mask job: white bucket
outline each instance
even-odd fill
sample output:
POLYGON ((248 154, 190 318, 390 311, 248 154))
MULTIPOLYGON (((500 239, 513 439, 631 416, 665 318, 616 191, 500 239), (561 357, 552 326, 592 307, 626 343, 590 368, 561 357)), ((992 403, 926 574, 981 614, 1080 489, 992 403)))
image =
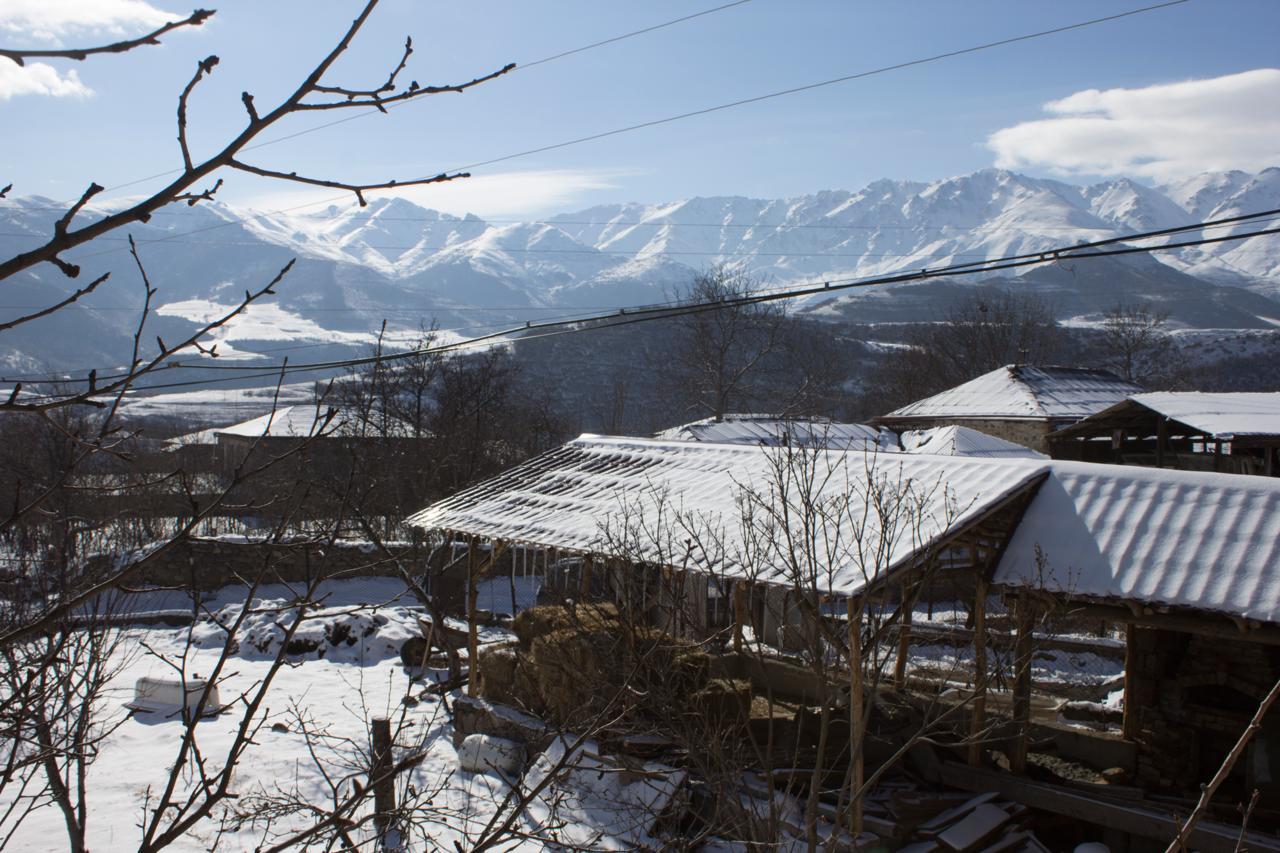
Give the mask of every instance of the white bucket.
MULTIPOLYGON (((179 715, 184 706, 189 713, 194 713, 207 684, 205 679, 188 679, 185 683, 175 678, 141 677, 136 681, 134 699, 124 706, 135 710, 179 715)), ((205 715, 217 714, 222 708, 216 684, 211 688, 203 710, 205 715)))

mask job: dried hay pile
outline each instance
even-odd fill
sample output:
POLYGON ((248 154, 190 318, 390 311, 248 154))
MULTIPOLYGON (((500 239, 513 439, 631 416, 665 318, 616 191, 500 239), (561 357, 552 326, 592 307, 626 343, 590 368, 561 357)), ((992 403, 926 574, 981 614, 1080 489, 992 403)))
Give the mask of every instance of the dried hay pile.
POLYGON ((635 718, 659 718, 682 712, 723 716, 731 709, 750 708, 750 687, 736 684, 731 688, 711 681, 711 656, 695 644, 647 626, 629 624, 612 604, 586 604, 569 607, 556 605, 537 607, 520 612, 513 625, 518 643, 487 650, 480 655, 478 687, 480 696, 520 707, 569 727, 601 713, 622 714, 635 718))

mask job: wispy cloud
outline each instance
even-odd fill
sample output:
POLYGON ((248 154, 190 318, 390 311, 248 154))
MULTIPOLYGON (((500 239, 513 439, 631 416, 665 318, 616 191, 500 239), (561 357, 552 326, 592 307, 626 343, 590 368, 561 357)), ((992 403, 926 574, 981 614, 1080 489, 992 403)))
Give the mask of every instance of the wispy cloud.
POLYGON ((0 5, 0 31, 32 41, 61 43, 68 38, 98 35, 136 35, 185 16, 157 8, 144 0, 5 0, 0 5))
POLYGON ((1004 168, 1042 167, 1064 175, 1103 175, 1128 174, 1164 180, 1210 171, 1237 169, 1252 171, 1280 163, 1280 69, 1263 68, 1220 77, 1131 89, 1085 90, 1043 106, 1054 117, 1021 123, 995 132, 987 139, 987 146, 997 154, 997 165, 1004 168))
POLYGON ((55 68, 45 63, 29 63, 21 67, 6 59, 0 59, 0 101, 8 100, 16 96, 25 95, 38 95, 58 97, 86 97, 92 94, 92 90, 83 84, 75 70, 69 70, 63 76, 55 68))
MULTIPOLYGON (((393 195, 405 198, 424 207, 457 215, 472 213, 485 218, 516 218, 562 212, 577 205, 586 204, 592 192, 619 188, 620 172, 565 170, 532 170, 478 175, 452 182, 418 187, 403 187, 394 191, 368 195, 393 195)), ((333 190, 296 192, 286 191, 244 197, 243 203, 260 210, 275 210, 304 205, 298 212, 303 213, 310 209, 308 202, 334 197, 333 190)))

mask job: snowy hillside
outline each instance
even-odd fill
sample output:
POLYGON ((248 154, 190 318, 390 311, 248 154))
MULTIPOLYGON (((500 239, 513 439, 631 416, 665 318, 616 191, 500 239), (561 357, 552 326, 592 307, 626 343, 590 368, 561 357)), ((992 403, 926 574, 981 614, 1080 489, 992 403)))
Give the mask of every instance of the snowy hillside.
MULTIPOLYGON (((1280 168, 1250 175, 1238 172, 1204 175, 1164 187, 1149 187, 1124 178, 1085 187, 993 169, 931 183, 879 180, 858 191, 834 190, 789 199, 697 198, 667 203, 606 205, 521 224, 442 214, 394 197, 285 214, 248 212, 220 203, 167 207, 144 225, 130 227, 159 292, 158 332, 177 336, 215 305, 231 305, 245 289, 267 281, 292 256, 300 259, 272 308, 225 338, 229 355, 279 350, 281 339, 336 352, 369 345, 382 322, 401 334, 432 322, 463 334, 560 313, 662 301, 679 292, 697 271, 724 261, 777 284, 866 276, 998 257, 1280 206, 1280 168)), ((1180 295, 1168 303, 1174 320, 1189 326, 1260 327, 1280 318, 1280 307, 1261 297, 1280 296, 1280 239, 1260 238, 1159 255, 1135 266, 1145 283, 1127 296, 1158 297, 1164 275, 1180 295)), ((67 255, 90 272, 113 271, 113 284, 60 317, 17 330, 0 343, 0 362, 12 368, 100 363, 124 356, 139 296, 123 230, 67 255)), ((51 230, 60 206, 47 199, 31 197, 0 202, 0 255, 30 248, 51 230)), ((68 292, 68 281, 42 267, 11 281, 10 314, 68 292)), ((1101 281, 1069 296, 1066 316, 1090 315, 1113 305, 1118 295, 1101 281)), ((896 314, 921 314, 921 300, 890 292, 896 314)), ((1114 269, 1094 260, 1090 275, 1106 280, 1114 269)), ((1023 281, 1040 288, 1046 271, 1034 270, 1023 281)), ((1050 290, 1072 289, 1059 281, 1050 290)))

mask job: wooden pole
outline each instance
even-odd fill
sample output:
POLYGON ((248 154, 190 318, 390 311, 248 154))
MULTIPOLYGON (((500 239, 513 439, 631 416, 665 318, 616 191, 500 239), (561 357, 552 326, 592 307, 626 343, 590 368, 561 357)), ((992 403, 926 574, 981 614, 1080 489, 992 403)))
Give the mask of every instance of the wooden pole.
POLYGON ((381 717, 376 717, 371 720, 372 759, 370 773, 370 778, 374 793, 375 825, 379 846, 385 846, 392 826, 392 820, 395 808, 392 744, 390 719, 381 717))
POLYGON ((971 710, 970 742, 968 752, 969 765, 976 767, 981 766, 984 751, 982 742, 985 726, 985 711, 988 668, 985 619, 986 601, 988 592, 986 579, 980 573, 977 578, 974 607, 975 694, 971 710))
POLYGON ((855 838, 863 831, 863 802, 859 793, 864 781, 863 678, 861 635, 862 607, 851 596, 847 603, 848 635, 850 667, 850 724, 852 763, 850 814, 849 831, 855 838))
POLYGON ((1125 623, 1125 654, 1124 667, 1122 737, 1130 741, 1135 739, 1139 730, 1139 703, 1136 696, 1135 684, 1137 675, 1138 659, 1135 643, 1138 629, 1133 624, 1125 623))
POLYGON ((1024 591, 1018 594, 1016 606, 1017 628, 1015 643, 1015 678, 1013 688, 1013 715, 1017 729, 1010 762, 1011 770, 1020 774, 1025 771, 1031 720, 1031 696, 1032 632, 1034 624, 1034 615, 1031 597, 1024 591))
POLYGON ((478 657, 478 633, 477 620, 478 598, 478 538, 473 536, 470 540, 468 548, 467 601, 468 633, 468 666, 469 670, 467 692, 469 696, 475 696, 477 692, 477 682, 479 674, 478 657))
POLYGON ((591 593, 593 569, 594 561, 592 555, 587 555, 583 558, 580 576, 580 589, 579 594, 580 602, 584 603, 589 600, 591 593))
POLYGON ((904 688, 906 667, 911 639, 911 628, 913 616, 913 609, 910 605, 907 594, 907 587, 904 583, 901 588, 900 597, 900 618, 898 652, 894 672, 894 685, 899 689, 904 688))
POLYGON ((733 591, 734 626, 733 633, 733 645, 735 652, 741 652, 744 638, 744 627, 747 616, 747 589, 745 580, 734 581, 733 591))
POLYGON ((1167 440, 1167 419, 1162 416, 1158 418, 1157 424, 1156 467, 1160 468, 1164 467, 1165 447, 1167 440))

